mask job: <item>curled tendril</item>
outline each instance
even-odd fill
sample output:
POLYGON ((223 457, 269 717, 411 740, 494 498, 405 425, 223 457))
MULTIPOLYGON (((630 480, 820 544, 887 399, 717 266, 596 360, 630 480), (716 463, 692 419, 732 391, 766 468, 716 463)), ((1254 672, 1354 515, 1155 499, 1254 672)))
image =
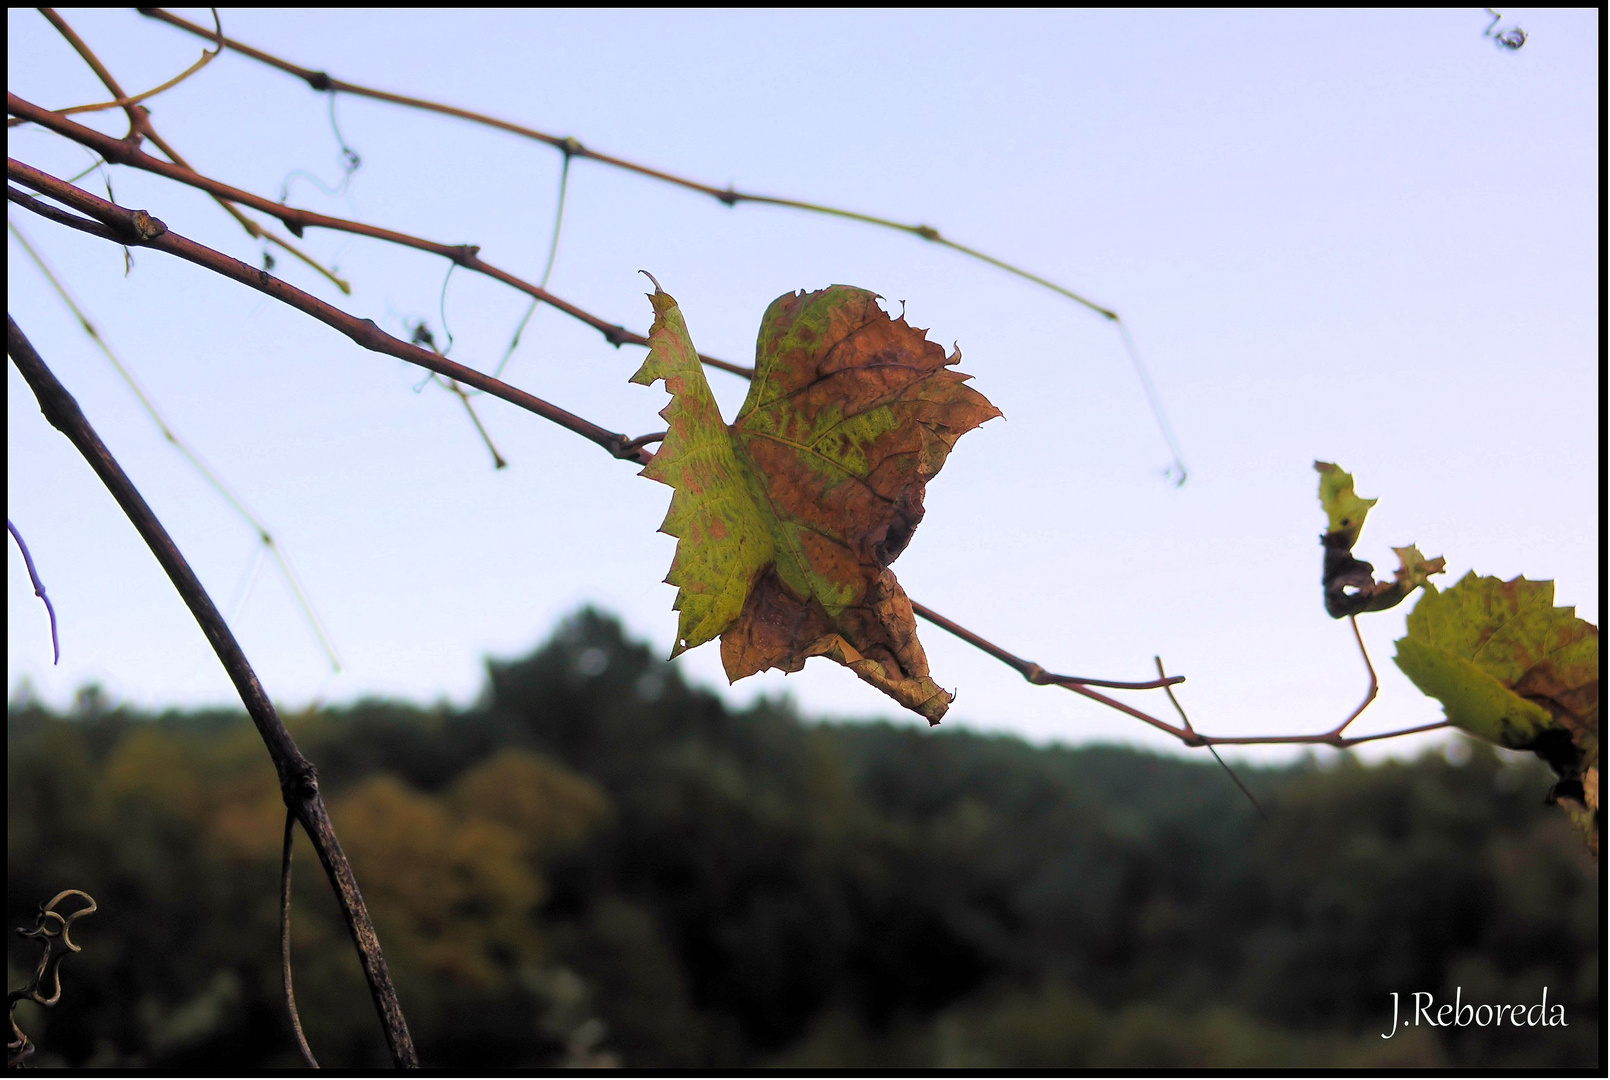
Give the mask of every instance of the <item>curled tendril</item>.
POLYGON ((97 910, 98 905, 90 895, 78 889, 66 889, 44 904, 39 906, 34 928, 18 927, 17 932, 21 937, 38 941, 43 949, 32 980, 26 986, 10 991, 8 997, 11 1016, 11 1034, 8 1041, 8 1067, 17 1065, 35 1052, 36 1046, 15 1022, 15 1007, 21 1000, 29 1000, 46 1007, 54 1006, 61 998, 60 965, 67 955, 81 951, 81 946, 71 941, 70 932, 75 921, 97 910), (68 897, 80 897, 86 905, 65 916, 55 908, 68 897))
POLYGON ((1518 50, 1527 42, 1527 32, 1517 26, 1495 33, 1494 29, 1502 18, 1501 13, 1489 7, 1486 11, 1492 16, 1492 20, 1484 32, 1484 36, 1494 39, 1495 43, 1512 51, 1518 50))
POLYGON ((329 120, 332 131, 340 148, 339 154, 342 173, 341 179, 334 185, 325 184, 316 174, 304 169, 296 169, 287 174, 282 184, 279 202, 284 205, 289 199, 291 181, 298 177, 305 178, 328 195, 339 195, 346 191, 350 184, 353 176, 362 166, 362 156, 347 143, 340 130, 336 115, 336 94, 332 89, 329 93, 329 120))

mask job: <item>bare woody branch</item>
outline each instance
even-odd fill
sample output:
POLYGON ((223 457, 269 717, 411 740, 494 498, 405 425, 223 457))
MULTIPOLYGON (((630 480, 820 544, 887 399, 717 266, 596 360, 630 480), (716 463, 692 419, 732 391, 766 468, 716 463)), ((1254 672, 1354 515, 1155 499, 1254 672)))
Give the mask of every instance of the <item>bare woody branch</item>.
POLYGON ((98 475, 152 551, 192 613, 229 676, 273 759, 285 804, 303 825, 330 879, 355 944, 396 1066, 416 1069, 419 1063, 379 942, 353 872, 340 845, 322 799, 316 769, 300 751, 229 628, 173 540, 101 440, 70 393, 59 382, 8 313, 8 353, 31 388, 46 419, 71 441, 98 475))
MULTIPOLYGON (((120 90, 113 91, 116 96, 112 101, 71 107, 58 110, 60 115, 65 115, 101 111, 114 108, 130 109, 180 84, 198 72, 219 55, 223 48, 223 38, 217 10, 212 8, 216 28, 211 35, 215 43, 215 48, 203 52, 202 56, 186 70, 151 89, 135 95, 126 95, 120 90)), ((51 9, 41 9, 47 18, 60 28, 66 25, 51 9)))
MULTIPOLYGON (((653 456, 644 445, 657 440, 658 434, 632 439, 610 432, 516 388, 381 331, 371 320, 356 318, 262 271, 176 234, 144 211, 128 211, 21 163, 7 161, 11 178, 96 218, 90 223, 10 189, 7 198, 49 218, 119 243, 144 246, 166 251, 250 286, 336 328, 363 347, 397 357, 500 398, 573 430, 608 450, 614 457, 646 464, 653 456)), ((1343 731, 1363 709, 1363 705, 1336 729, 1313 735, 1279 736, 1211 736, 1172 724, 1090 688, 1138 690, 1170 687, 1184 681, 1183 675, 1138 682, 1123 682, 1053 674, 1034 662, 1021 659, 913 600, 914 612, 1008 665, 1036 685, 1056 685, 1131 716, 1190 745, 1321 744, 1343 748, 1364 742, 1447 727, 1446 721, 1393 732, 1346 738, 1343 731)))
MULTIPOLYGON (((285 206, 144 153, 128 139, 118 140, 62 117, 8 92, 8 112, 36 123, 100 153, 106 160, 148 171, 279 218, 298 237, 309 226, 360 235, 434 254, 521 291, 594 328, 616 347, 625 344, 647 346, 648 338, 602 319, 513 274, 479 258, 480 246, 471 244, 446 244, 375 226, 285 206)), ((700 359, 707 365, 748 377, 753 369, 700 354, 700 359)))
POLYGON ((1139 682, 1119 681, 1053 674, 1045 670, 1041 665, 1018 657, 920 604, 913 602, 913 609, 915 613, 1018 671, 1026 680, 1035 685, 1053 685, 1066 686, 1070 683, 1119 689, 1138 690, 1162 688, 1186 681, 1184 676, 1164 676, 1157 679, 1139 682))
POLYGON ((78 322, 81 328, 129 387, 168 443, 174 447, 257 535, 261 544, 271 552, 334 670, 340 671, 340 662, 330 637, 315 611, 310 597, 273 531, 219 475, 213 467, 172 428, 128 367, 120 359, 50 266, 14 222, 8 221, 8 229, 78 322))
MULTIPOLYGON (((1116 312, 1058 284, 1012 264, 943 237, 938 229, 927 225, 904 223, 881 217, 810 202, 718 187, 590 149, 574 137, 562 137, 475 111, 359 85, 296 64, 225 36, 222 40, 230 50, 301 79, 316 91, 344 93, 461 119, 549 145, 572 157, 590 160, 714 198, 730 207, 742 203, 771 205, 842 218, 914 235, 1009 272, 1077 303, 1111 321, 1122 321, 1116 312)), ((215 33, 160 8, 137 8, 141 14, 211 40, 215 33)))
POLYGON ((1365 742, 1440 729, 1449 726, 1446 721, 1396 731, 1352 737, 1345 736, 1344 731, 1374 700, 1378 691, 1378 682, 1355 619, 1353 629, 1369 675, 1369 685, 1363 702, 1336 727, 1324 733, 1290 736, 1217 736, 1201 734, 1195 730, 1174 697, 1172 687, 1185 681, 1183 676, 1164 676, 1161 659, 1157 659, 1159 678, 1148 682, 1121 682, 1051 674, 1036 663, 1018 657, 913 601, 914 612, 1015 669, 1033 684, 1059 686, 1129 715, 1178 739, 1187 746, 1211 748, 1216 745, 1274 745, 1305 744, 1326 745, 1342 749, 1365 742), (1183 727, 1174 725, 1093 690, 1091 686, 1119 689, 1142 689, 1163 688, 1181 718, 1183 727))
POLYGON ((45 7, 38 10, 73 47, 105 86, 120 100, 129 122, 129 137, 137 136, 141 127, 143 110, 130 100, 122 101, 128 96, 99 58, 68 23, 52 8, 45 7))
MULTIPOLYGON (((233 204, 215 195, 214 200, 236 220, 251 237, 273 243, 331 281, 346 294, 351 295, 351 285, 289 240, 263 227, 233 204)), ((94 51, 58 13, 49 8, 41 8, 41 13, 73 47, 111 93, 121 101, 127 97, 123 89, 94 51)), ((145 107, 130 100, 122 104, 129 121, 128 139, 133 141, 148 140, 177 165, 194 171, 193 167, 159 135, 150 120, 150 113, 145 107)))
MULTIPOLYGON (((222 38, 230 50, 304 80, 314 91, 351 94, 460 119, 546 144, 564 152, 567 164, 572 157, 590 160, 714 198, 730 207, 743 203, 775 206, 843 219, 911 235, 999 269, 1055 293, 1103 317, 1118 328, 1124 348, 1140 382, 1159 429, 1174 459, 1171 470, 1179 487, 1188 477, 1181 450, 1129 327, 1117 312, 1053 281, 1007 261, 944 237, 938 229, 926 224, 912 224, 823 204, 717 187, 590 149, 574 137, 561 137, 467 109, 354 84, 296 64, 228 38, 222 38)), ((140 7, 141 14, 170 24, 194 35, 216 40, 215 33, 161 9, 140 7)))
POLYGON ((640 449, 626 449, 628 437, 602 428, 540 398, 382 331, 372 320, 356 318, 262 270, 169 231, 166 225, 143 211, 129 211, 13 159, 8 159, 8 177, 94 218, 91 223, 45 206, 20 192, 8 189, 8 199, 54 220, 122 244, 147 247, 172 254, 258 290, 341 331, 364 348, 396 357, 501 398, 579 434, 619 457, 645 463, 650 456, 640 449))

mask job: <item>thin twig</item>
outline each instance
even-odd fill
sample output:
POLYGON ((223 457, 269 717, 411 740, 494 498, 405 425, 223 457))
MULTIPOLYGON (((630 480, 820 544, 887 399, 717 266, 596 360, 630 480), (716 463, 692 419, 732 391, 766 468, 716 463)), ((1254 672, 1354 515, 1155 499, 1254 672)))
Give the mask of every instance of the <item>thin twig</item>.
MULTIPOLYGON (((570 168, 573 155, 568 152, 564 154, 558 188, 555 217, 548 256, 539 287, 546 289, 555 263, 565 209, 570 168)), ((494 377, 499 377, 519 345, 523 334, 538 305, 538 300, 532 299, 516 327, 503 357, 493 371, 494 377)))
POLYGON ((1119 681, 1052 674, 1036 663, 1020 658, 933 611, 929 608, 913 601, 912 606, 915 613, 1015 669, 1027 680, 1036 685, 1057 685, 1070 687, 1074 685, 1097 686, 1119 689, 1142 690, 1169 686, 1186 681, 1184 676, 1165 676, 1155 680, 1141 681, 1119 681))
POLYGON ((500 470, 507 467, 507 463, 498 450, 475 410, 468 394, 457 382, 449 380, 447 384, 449 389, 458 396, 465 408, 473 424, 492 456, 495 468, 500 470))
POLYGON ((8 352, 35 395, 44 417, 73 443, 98 475, 152 551, 196 619, 236 688, 276 766, 283 800, 306 830, 333 886, 347 922, 379 1014, 393 1061, 399 1067, 418 1068, 418 1061, 374 927, 349 864, 341 848, 323 802, 315 767, 302 755, 223 618, 164 527, 95 432, 72 396, 59 382, 8 313, 8 352))
MULTIPOLYGON (((471 110, 355 84, 312 69, 305 68, 225 36, 224 43, 235 52, 299 78, 319 92, 340 92, 457 118, 543 143, 574 157, 590 160, 712 197, 730 207, 742 202, 777 206, 852 220, 917 236, 1012 273, 1069 299, 1110 320, 1119 320, 1117 313, 1067 288, 997 258, 943 237, 937 229, 927 225, 915 225, 821 204, 718 187, 590 149, 574 137, 557 136, 471 110)), ((211 37, 204 28, 160 8, 137 8, 142 15, 163 21, 193 34, 211 37)))
MULTIPOLYGON (((133 146, 55 114, 8 92, 8 110, 103 154, 108 161, 143 169, 279 218, 297 236, 310 226, 365 236, 434 254, 521 291, 594 328, 612 344, 648 345, 648 338, 591 314, 541 288, 479 258, 480 246, 471 244, 446 244, 375 226, 285 206, 151 156, 133 146)), ((754 369, 700 354, 704 364, 747 377, 754 369)))
MULTIPOLYGON (((911 234, 998 268, 1047 289, 1093 311, 1117 325, 1125 349, 1146 394, 1150 408, 1174 460, 1168 472, 1181 487, 1189 475, 1179 446, 1128 326, 1118 313, 1042 276, 943 236, 937 228, 924 224, 915 225, 817 203, 719 188, 589 149, 574 137, 559 137, 472 111, 381 91, 336 79, 323 72, 307 69, 205 29, 160 9, 140 8, 141 13, 201 36, 215 37, 235 51, 303 79, 319 92, 352 94, 455 117, 526 137, 561 150, 565 154, 559 201, 559 216, 563 214, 564 186, 572 157, 581 157, 705 194, 731 207, 741 202, 782 207, 835 217, 911 234)), ((535 301, 554 303, 544 292, 560 233, 557 220, 542 285, 532 288, 509 276, 464 259, 459 262, 528 292, 535 301)), ((614 344, 647 345, 641 335, 621 336, 619 329, 557 303, 553 305, 592 324, 614 344)), ((494 374, 501 374, 535 306, 528 308, 494 374)), ((753 369, 700 355, 705 364, 745 376, 753 369)), ((333 228, 326 222, 305 222, 333 228)), ((297 225, 286 219, 298 233, 297 225)))
MULTIPOLYGON (((89 222, 9 188, 7 198, 43 216, 112 241, 165 251, 248 285, 338 329, 364 348, 392 355, 511 402, 586 437, 621 459, 645 464, 654 457, 643 448, 653 437, 633 439, 606 430, 509 385, 382 332, 370 319, 359 320, 255 268, 175 234, 144 211, 128 211, 18 162, 8 160, 8 176, 97 219, 89 222)), ((1204 735, 1169 723, 1092 689, 1096 686, 1118 689, 1154 689, 1185 681, 1183 675, 1137 683, 1052 674, 1036 663, 1019 658, 913 600, 913 611, 1008 665, 1036 685, 1056 685, 1096 701, 1168 733, 1188 745, 1325 744, 1341 748, 1368 741, 1448 727, 1446 721, 1393 732, 1346 738, 1339 729, 1317 735, 1225 737, 1204 735)))
POLYGON ((291 888, 293 847, 296 821, 295 813, 288 809, 284 828, 281 873, 280 941, 282 966, 282 983, 288 1014, 301 1055, 310 1069, 319 1069, 318 1064, 306 1040, 295 1001, 292 978, 290 921, 292 896, 291 888))
POLYGON ((28 548, 15 526, 8 518, 8 531, 17 544, 21 552, 36 595, 43 603, 48 613, 53 649, 53 665, 58 664, 60 655, 56 613, 37 571, 28 548))
POLYGON ((1368 687, 1363 700, 1357 708, 1333 730, 1339 736, 1375 699, 1378 693, 1379 685, 1376 673, 1369 656, 1355 615, 1350 615, 1349 619, 1363 660, 1369 675, 1368 687))
POLYGON ((307 169, 296 169, 291 171, 282 182, 278 201, 282 203, 289 201, 290 181, 298 176, 309 180, 325 194, 334 196, 344 193, 350 185, 353 176, 362 165, 361 155, 347 144, 340 130, 335 113, 336 97, 333 93, 328 96, 328 109, 330 126, 340 148, 340 156, 343 175, 340 181, 333 186, 325 184, 318 175, 307 169))
MULTIPOLYGON (((43 7, 38 9, 43 17, 52 24, 77 52, 106 87, 117 99, 124 99, 127 95, 99 58, 76 32, 53 8, 43 7)), ((122 106, 130 123, 127 138, 135 141, 141 137, 141 124, 144 111, 132 102, 125 102, 122 106)))
POLYGON ((1396 731, 1346 738, 1341 732, 1362 710, 1362 706, 1339 727, 1320 734, 1288 736, 1208 736, 1193 729, 1176 701, 1174 706, 1180 711, 1184 726, 1176 726, 1094 690, 1092 686, 1122 689, 1143 689, 1164 688, 1173 702, 1172 686, 1186 681, 1183 676, 1166 676, 1152 681, 1127 683, 1052 674, 1036 663, 1022 659, 913 600, 912 605, 914 613, 937 625, 1012 668, 1036 685, 1056 685, 1131 716, 1178 739, 1187 746, 1321 744, 1344 748, 1365 742, 1449 727, 1447 720, 1396 731))
MULTIPOLYGON (((415 389, 416 394, 427 383, 437 383, 453 393, 459 398, 484 444, 492 456, 495 469, 507 468, 507 462, 500 453, 474 408, 470 395, 456 381, 441 378, 433 373, 415 389)), ((440 355, 445 357, 452 346, 453 336, 446 324, 445 302, 447 282, 450 278, 453 267, 449 267, 448 277, 444 280, 439 312, 449 342, 448 350, 442 349, 437 343, 427 324, 422 321, 415 326, 411 338, 411 343, 425 346, 440 355)))
MULTIPOLYGON (((1249 801, 1257 812, 1267 821, 1269 817, 1250 790, 1223 759, 1210 743, 1206 747, 1224 771, 1249 801)), ((1171 685, 1164 685, 1165 692, 1187 731, 1194 733, 1192 725, 1174 693, 1171 685)), ((1165 678, 1166 674, 1160 656, 1153 656, 1160 678, 1165 678)))
POLYGON ((1115 322, 1119 330, 1123 343, 1145 393, 1159 429, 1163 435, 1174 460, 1170 472, 1175 474, 1175 487, 1183 486, 1188 476, 1181 451, 1168 421, 1160 399, 1128 327, 1122 320, 1115 317, 1115 322))
POLYGON ((8 220, 8 228, 78 321, 81 327, 133 392, 166 440, 178 450, 204 478, 258 535, 260 544, 272 554, 334 670, 341 671, 340 659, 304 588, 270 529, 221 478, 199 454, 175 433, 128 368, 115 353, 52 269, 16 225, 8 220))
POLYGON ((255 554, 245 579, 237 590, 226 617, 227 622, 234 626, 253 589, 263 562, 263 556, 269 548, 260 543, 255 550, 255 554))
POLYGON ((212 35, 217 47, 210 51, 205 50, 200 58, 182 73, 145 92, 129 96, 119 94, 114 100, 102 103, 77 106, 55 110, 61 116, 100 111, 113 108, 130 108, 154 97, 180 84, 205 67, 223 50, 224 42, 217 8, 211 8, 216 26, 212 35))
MULTIPOLYGON (((1184 483, 1187 473, 1178 446, 1123 319, 1118 313, 1042 276, 943 236, 937 228, 924 224, 912 224, 822 204, 717 187, 590 149, 574 137, 561 137, 470 110, 354 84, 291 62, 225 37, 231 50, 304 80, 316 91, 346 93, 457 118, 540 142, 562 151, 567 159, 579 157, 712 197, 730 207, 742 203, 775 206, 854 221, 911 235, 995 267, 1048 290, 1090 310, 1118 326, 1175 462, 1170 472, 1177 474, 1176 486, 1184 483)), ((199 36, 209 36, 204 28, 158 8, 139 8, 140 13, 199 36)))
MULTIPOLYGON (((1268 814, 1258 802, 1247 786, 1222 758, 1215 747, 1210 742, 1206 747, 1215 759, 1234 783, 1247 798, 1257 812, 1265 821, 1269 820, 1268 814)), ((1171 701, 1174 695, 1170 694, 1171 701)))
MULTIPOLYGON (((214 201, 234 218, 251 237, 275 244, 328 279, 347 295, 351 294, 351 285, 290 241, 263 227, 232 204, 214 195, 214 201)), ((121 86, 97 55, 66 21, 52 9, 42 7, 41 12, 73 47, 111 93, 121 100, 126 96, 121 86)), ((173 162, 183 168, 195 171, 183 157, 162 138, 151 123, 149 111, 142 106, 133 103, 124 105, 130 129, 126 139, 131 141, 148 140, 173 162)))
POLYGON ((157 249, 205 267, 275 298, 341 331, 365 349, 391 355, 492 394, 582 435, 615 454, 645 464, 650 456, 639 450, 623 451, 627 436, 609 431, 530 394, 384 332, 370 319, 358 319, 261 270, 172 232, 145 211, 128 211, 12 159, 8 159, 8 177, 95 218, 90 223, 55 209, 9 187, 10 200, 51 219, 119 243, 157 249))
POLYGON ((1328 745, 1338 749, 1344 749, 1367 742, 1442 729, 1451 726, 1447 720, 1392 731, 1353 737, 1340 737, 1334 731, 1316 735, 1299 736, 1235 737, 1201 736, 1204 744, 1229 745, 1328 745))

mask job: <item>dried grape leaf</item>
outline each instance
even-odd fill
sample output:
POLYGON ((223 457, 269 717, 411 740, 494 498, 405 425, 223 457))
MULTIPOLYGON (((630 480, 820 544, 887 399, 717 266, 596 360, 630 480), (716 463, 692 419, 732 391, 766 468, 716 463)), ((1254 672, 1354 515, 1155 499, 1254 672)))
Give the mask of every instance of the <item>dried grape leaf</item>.
POLYGON ((723 665, 731 681, 768 668, 797 671, 810 656, 827 656, 936 724, 953 698, 930 678, 910 603, 890 569, 922 518, 924 489, 961 435, 1000 413, 952 367, 960 361, 902 320, 890 319, 869 291, 843 286, 779 297, 762 319, 751 391, 732 426, 722 423, 679 310, 656 284, 650 356, 632 380, 646 385, 663 378, 674 399, 664 412, 668 434, 644 474, 676 488, 662 531, 680 538, 668 582, 678 586, 679 633, 675 654, 721 635, 723 665))
POLYGON ((1326 610, 1334 618, 1394 608, 1416 588, 1427 584, 1429 575, 1444 572, 1444 558, 1426 559, 1414 545, 1393 549, 1401 564, 1392 581, 1375 581, 1372 564, 1351 555, 1369 511, 1379 500, 1360 498, 1354 490, 1353 477, 1332 463, 1315 461, 1314 468, 1320 475, 1319 497, 1328 519, 1328 528, 1321 538, 1325 552, 1322 579, 1326 610))
POLYGON ((1396 663, 1425 694, 1440 699, 1449 722, 1478 737, 1514 749, 1532 750, 1549 763, 1560 777, 1551 794, 1589 836, 1590 846, 1597 847, 1599 743, 1599 628, 1575 616, 1574 607, 1553 607, 1553 582, 1476 576, 1473 571, 1444 593, 1431 586, 1407 618, 1408 634, 1397 642, 1396 663))

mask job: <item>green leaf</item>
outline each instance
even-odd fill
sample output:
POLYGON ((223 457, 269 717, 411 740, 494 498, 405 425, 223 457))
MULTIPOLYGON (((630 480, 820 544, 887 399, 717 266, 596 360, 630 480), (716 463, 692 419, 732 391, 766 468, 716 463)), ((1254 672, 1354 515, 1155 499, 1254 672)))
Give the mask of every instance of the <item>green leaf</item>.
POLYGON ((1319 496, 1328 518, 1328 532, 1344 534, 1347 538, 1346 547, 1351 548, 1356 542, 1369 510, 1377 503, 1378 499, 1364 499, 1355 494, 1353 477, 1333 463, 1316 461, 1313 468, 1321 474, 1319 496))
POLYGON ((930 678, 910 602, 888 566, 905 547, 922 516, 925 485, 940 469, 959 436, 1000 413, 950 368, 960 361, 901 320, 890 319, 869 291, 842 286, 780 297, 761 321, 755 378, 733 426, 723 425, 677 305, 656 286, 650 356, 632 381, 647 384, 663 378, 674 399, 664 412, 669 433, 644 474, 676 488, 663 530, 680 538, 669 581, 679 587, 679 652, 721 634, 723 664, 731 681, 770 667, 797 672, 811 656, 827 656, 936 724, 953 698, 930 678))
POLYGON ((1503 580, 1470 573, 1444 593, 1427 583, 1425 595, 1407 618, 1408 634, 1397 642, 1396 663, 1423 692, 1441 700, 1449 722, 1487 741, 1515 749, 1530 748, 1547 729, 1562 728, 1596 761, 1598 754, 1598 629, 1574 615, 1574 608, 1553 606, 1553 581, 1503 580))
POLYGON ((752 497, 753 478, 734 448, 677 305, 659 286, 650 297, 656 316, 650 334, 650 354, 630 381, 645 385, 662 378, 673 398, 660 415, 667 421, 667 435, 642 475, 672 486, 675 491, 661 531, 680 539, 666 582, 679 588, 674 608, 680 612, 678 637, 671 656, 715 638, 740 614, 755 577, 773 558, 772 529, 752 497))

